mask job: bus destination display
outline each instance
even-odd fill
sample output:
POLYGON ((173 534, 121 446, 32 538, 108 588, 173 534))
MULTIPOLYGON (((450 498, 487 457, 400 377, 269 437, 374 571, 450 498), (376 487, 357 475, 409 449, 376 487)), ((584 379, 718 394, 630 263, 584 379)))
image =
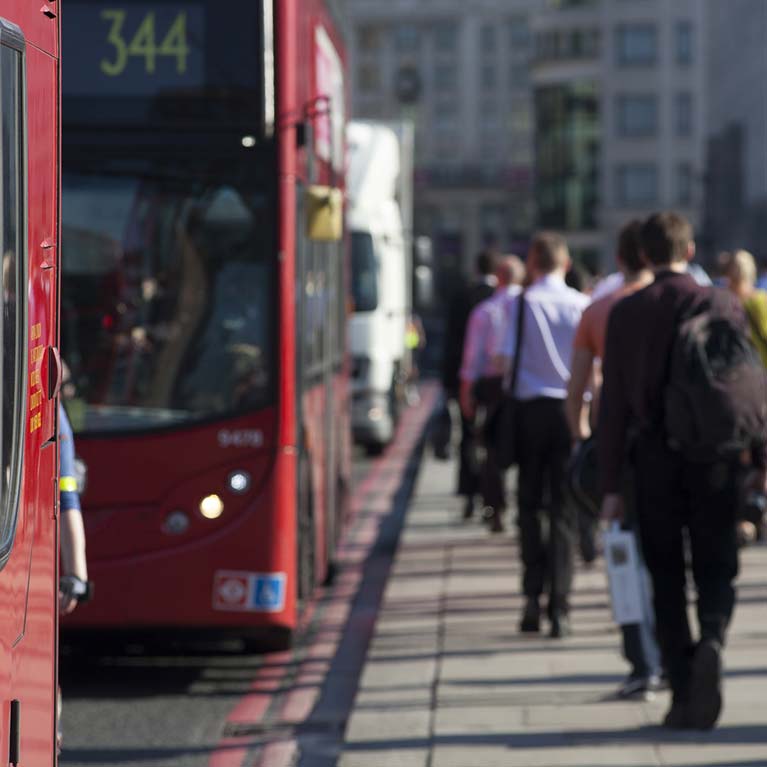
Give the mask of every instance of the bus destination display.
POLYGON ((65 95, 104 97, 120 96, 149 98, 166 93, 180 94, 203 87, 205 83, 205 16, 203 7, 191 4, 129 3, 122 4, 76 3, 67 6, 66 29, 76 31, 76 35, 64 36, 67 61, 63 86, 65 95))

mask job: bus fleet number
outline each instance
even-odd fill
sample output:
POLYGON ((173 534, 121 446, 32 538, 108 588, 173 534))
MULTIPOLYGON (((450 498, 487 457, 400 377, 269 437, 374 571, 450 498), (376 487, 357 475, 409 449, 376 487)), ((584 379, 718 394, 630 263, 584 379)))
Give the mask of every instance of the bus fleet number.
POLYGON ((187 15, 184 11, 177 15, 167 31, 161 43, 156 43, 158 39, 154 12, 148 12, 129 41, 123 33, 127 14, 125 10, 109 9, 101 12, 101 18, 111 25, 106 40, 114 48, 114 56, 112 60, 105 58, 101 60, 101 70, 106 76, 115 77, 124 73, 131 58, 143 58, 146 74, 155 74, 157 59, 161 57, 176 58, 176 73, 183 74, 187 72, 187 61, 190 51, 187 39, 187 15))

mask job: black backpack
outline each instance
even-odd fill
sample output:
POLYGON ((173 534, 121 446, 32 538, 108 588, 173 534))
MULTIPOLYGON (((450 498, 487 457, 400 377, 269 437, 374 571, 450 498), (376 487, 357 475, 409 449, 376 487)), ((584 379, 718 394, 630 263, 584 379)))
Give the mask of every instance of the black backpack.
POLYGON ((671 350, 664 411, 665 429, 670 446, 692 461, 715 461, 764 444, 767 437, 767 373, 760 358, 749 337, 743 315, 731 296, 718 289, 712 289, 706 298, 682 314, 671 350))

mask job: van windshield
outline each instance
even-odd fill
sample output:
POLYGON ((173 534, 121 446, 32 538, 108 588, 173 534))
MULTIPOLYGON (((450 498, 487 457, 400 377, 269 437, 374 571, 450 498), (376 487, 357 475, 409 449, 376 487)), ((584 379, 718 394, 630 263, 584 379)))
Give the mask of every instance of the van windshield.
POLYGON ((372 236, 366 232, 352 232, 352 293, 354 301, 354 308, 356 312, 372 312, 378 307, 378 268, 372 236))

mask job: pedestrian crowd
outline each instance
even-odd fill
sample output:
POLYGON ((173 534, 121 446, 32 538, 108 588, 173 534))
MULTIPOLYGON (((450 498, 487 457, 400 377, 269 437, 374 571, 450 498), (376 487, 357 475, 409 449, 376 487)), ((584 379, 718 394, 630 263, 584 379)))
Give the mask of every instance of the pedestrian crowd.
POLYGON ((767 484, 767 293, 758 289, 754 256, 743 250, 720 255, 716 287, 696 263, 692 228, 685 218, 670 211, 626 223, 615 248, 618 271, 596 286, 590 296, 570 286, 571 259, 566 241, 554 232, 540 232, 533 237, 526 260, 485 251, 476 260, 477 280, 457 294, 449 308, 443 377, 446 399, 458 402, 461 418, 458 489, 466 521, 478 512, 493 533, 505 530, 507 511, 506 470, 516 465, 516 513, 525 603, 518 623, 521 633, 539 633, 545 624, 554 640, 572 633, 570 604, 577 544, 586 563, 596 558, 598 526, 633 535, 637 545, 637 582, 652 586, 640 619, 621 624, 623 652, 630 669, 616 696, 644 700, 666 685, 673 696, 663 724, 672 729, 711 729, 722 708, 722 652, 735 603, 739 547, 760 535, 767 484), (696 591, 697 628, 690 627, 687 593, 688 573, 696 591))

